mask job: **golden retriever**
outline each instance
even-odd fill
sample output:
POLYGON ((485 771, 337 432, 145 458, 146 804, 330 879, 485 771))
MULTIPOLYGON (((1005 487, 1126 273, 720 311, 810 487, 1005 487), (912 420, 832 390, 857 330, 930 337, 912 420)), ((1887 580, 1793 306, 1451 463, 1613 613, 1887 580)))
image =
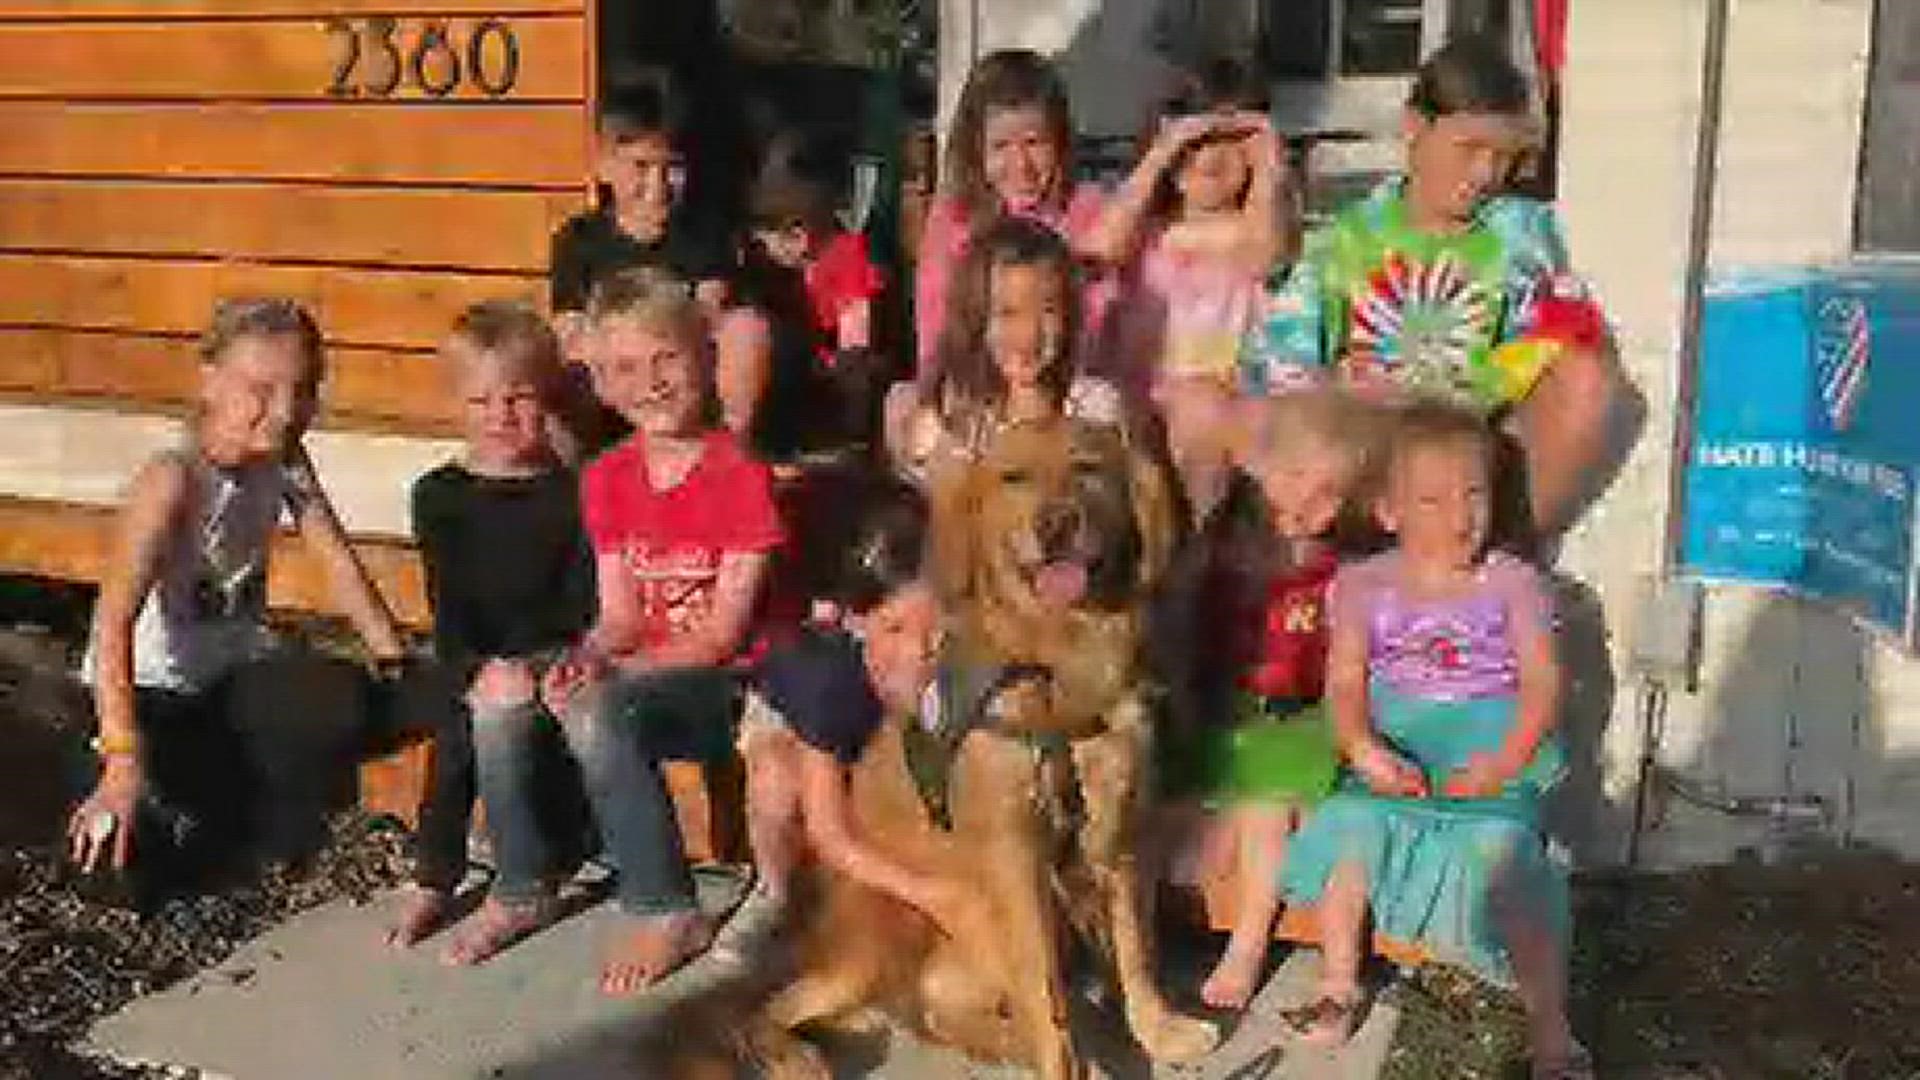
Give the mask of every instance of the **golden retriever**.
POLYGON ((838 874, 820 873, 801 904, 794 938, 798 975, 743 1023, 734 1023, 727 1054, 775 1077, 828 1077, 826 1062, 797 1032, 878 1011, 926 1038, 977 1058, 1023 1064, 1049 1080, 1086 1075, 1067 1023, 1066 926, 1086 930, 1113 964, 1131 1031, 1150 1057, 1187 1062, 1209 1054, 1219 1039, 1214 1025, 1175 1012, 1156 986, 1147 896, 1138 849, 1149 772, 1150 724, 1140 673, 1145 594, 1169 558, 1173 526, 1168 492, 1157 468, 1110 429, 1067 421, 1008 428, 976 459, 946 472, 933 498, 933 571, 950 606, 952 666, 984 675, 971 717, 956 718, 940 822, 910 768, 914 742, 928 739, 911 717, 888 716, 850 775, 849 799, 863 839, 910 870, 964 884, 965 903, 940 929, 917 911, 838 874))

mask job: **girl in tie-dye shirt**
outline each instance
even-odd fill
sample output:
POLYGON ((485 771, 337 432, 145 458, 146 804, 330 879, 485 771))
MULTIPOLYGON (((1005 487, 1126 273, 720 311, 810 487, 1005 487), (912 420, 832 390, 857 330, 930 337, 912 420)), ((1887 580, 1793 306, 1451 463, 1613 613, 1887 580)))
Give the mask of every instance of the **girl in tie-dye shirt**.
POLYGON ((1331 374, 1347 385, 1384 396, 1437 398, 1490 415, 1525 398, 1550 364, 1568 349, 1597 349, 1604 335, 1599 313, 1572 281, 1558 217, 1548 203, 1499 193, 1529 145, 1531 101, 1525 80, 1497 49, 1467 38, 1437 53, 1416 81, 1406 110, 1407 174, 1389 179, 1306 238, 1301 260, 1271 281, 1266 310, 1241 350, 1241 389, 1269 394, 1331 374))

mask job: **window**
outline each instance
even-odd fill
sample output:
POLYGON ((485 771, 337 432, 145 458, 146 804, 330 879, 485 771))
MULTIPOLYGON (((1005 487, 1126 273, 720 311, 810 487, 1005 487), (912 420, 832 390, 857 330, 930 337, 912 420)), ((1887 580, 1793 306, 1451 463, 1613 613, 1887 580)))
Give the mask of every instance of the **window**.
POLYGON ((1920 254, 1920 7, 1909 0, 1878 0, 1873 38, 1873 50, 1859 168, 1859 188, 1856 204, 1856 248, 1865 252, 1920 254))

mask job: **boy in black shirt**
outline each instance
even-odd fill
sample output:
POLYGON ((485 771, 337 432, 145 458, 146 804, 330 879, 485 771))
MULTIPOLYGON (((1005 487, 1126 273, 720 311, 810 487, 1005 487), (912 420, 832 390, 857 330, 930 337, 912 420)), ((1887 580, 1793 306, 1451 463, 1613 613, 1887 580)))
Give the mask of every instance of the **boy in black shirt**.
MULTIPOLYGON (((643 266, 660 267, 691 283, 711 321, 714 339, 715 382, 728 428, 749 438, 768 385, 772 347, 769 321, 763 313, 739 302, 732 289, 740 264, 737 238, 726 224, 698 211, 687 197, 683 110, 665 77, 616 89, 607 95, 597 125, 597 168, 602 198, 599 206, 567 221, 553 237, 550 267, 550 303, 570 360, 581 366, 589 359, 581 354, 584 313, 595 289, 617 272, 643 266)), ((591 451, 611 446, 626 434, 616 417, 609 416, 591 451)))
POLYGON ((553 408, 563 375, 558 341, 538 315, 523 305, 484 301, 462 314, 442 352, 459 393, 466 446, 462 456, 419 477, 412 489, 413 528, 424 562, 434 621, 435 652, 452 697, 438 738, 435 777, 422 814, 415 884, 391 940, 409 947, 438 928, 449 915, 452 894, 465 874, 467 838, 476 788, 484 796, 498 874, 489 898, 457 931, 442 957, 452 964, 477 964, 550 918, 546 879, 553 865, 533 779, 540 724, 551 724, 538 705, 537 684, 546 662, 580 635, 592 621, 596 597, 592 555, 580 522, 577 478, 555 452, 553 408))
POLYGON ((694 283, 701 299, 713 309, 723 304, 738 259, 727 229, 689 209, 685 196, 687 169, 682 147, 684 118, 675 95, 663 80, 614 90, 606 98, 597 121, 596 166, 601 192, 600 205, 567 221, 553 237, 550 272, 551 309, 557 314, 584 314, 594 288, 614 273, 641 266, 658 266, 694 283))

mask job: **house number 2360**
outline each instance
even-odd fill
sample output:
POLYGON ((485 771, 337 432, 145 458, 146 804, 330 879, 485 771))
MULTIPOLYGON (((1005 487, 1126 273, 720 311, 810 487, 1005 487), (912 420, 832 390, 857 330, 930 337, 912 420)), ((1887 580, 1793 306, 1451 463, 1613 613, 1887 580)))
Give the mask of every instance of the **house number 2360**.
POLYGON ((473 26, 462 43, 453 26, 439 20, 408 27, 391 17, 378 16, 362 20, 330 19, 324 25, 334 44, 334 66, 327 93, 336 97, 391 97, 409 84, 430 97, 446 97, 468 82, 487 96, 500 97, 511 92, 517 81, 520 64, 519 45, 513 29, 499 19, 486 19, 473 26))

